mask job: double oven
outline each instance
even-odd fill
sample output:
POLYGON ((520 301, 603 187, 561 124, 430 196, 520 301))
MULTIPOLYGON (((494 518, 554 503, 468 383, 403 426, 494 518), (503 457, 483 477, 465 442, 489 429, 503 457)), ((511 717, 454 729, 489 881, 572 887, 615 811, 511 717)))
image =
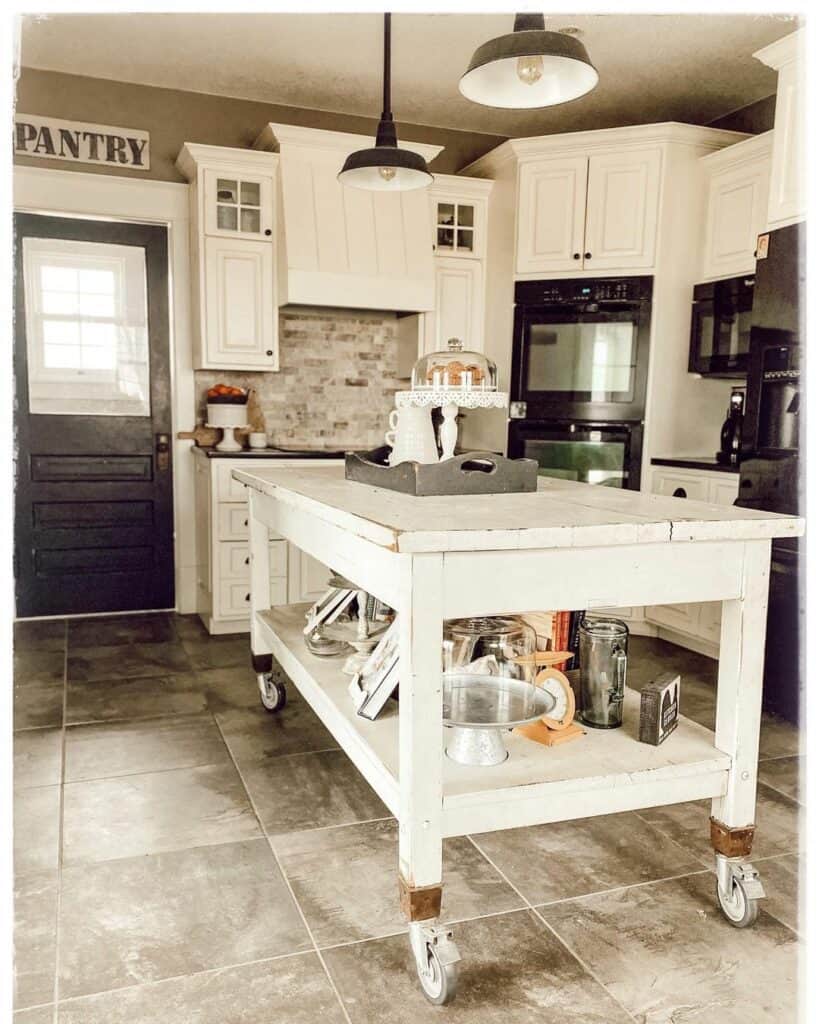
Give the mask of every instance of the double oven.
POLYGON ((639 489, 650 333, 652 277, 518 281, 515 290, 515 312, 508 440, 508 453, 512 458, 525 457, 537 460, 542 475, 635 490, 639 489))

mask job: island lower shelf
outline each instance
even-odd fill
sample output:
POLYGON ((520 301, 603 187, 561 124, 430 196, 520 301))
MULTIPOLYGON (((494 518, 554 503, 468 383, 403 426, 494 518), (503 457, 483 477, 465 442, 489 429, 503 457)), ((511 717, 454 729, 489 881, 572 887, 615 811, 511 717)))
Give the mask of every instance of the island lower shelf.
MULTIPOLYGON (((715 747, 713 733, 689 719, 680 718, 677 730, 658 748, 638 741, 639 694, 627 687, 624 704, 624 725, 616 730, 586 730, 586 735, 574 742, 548 748, 512 733, 505 734, 509 757, 503 764, 490 767, 463 766, 443 757, 443 835, 451 836, 590 816, 722 795, 726 792, 731 757, 715 747)), ((347 690, 351 678, 341 672, 341 659, 316 657, 307 650, 302 633, 308 604, 283 605, 256 613, 256 623, 280 665, 342 748, 394 815, 398 816, 400 800, 398 706, 393 700, 373 723, 357 715, 347 690)))

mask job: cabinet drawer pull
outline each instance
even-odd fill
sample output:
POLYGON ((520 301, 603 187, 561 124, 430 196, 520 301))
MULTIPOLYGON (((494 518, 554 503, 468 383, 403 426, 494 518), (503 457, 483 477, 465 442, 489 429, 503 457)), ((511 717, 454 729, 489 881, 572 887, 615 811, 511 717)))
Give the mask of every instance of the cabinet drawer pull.
POLYGON ((680 498, 687 498, 687 493, 684 487, 677 487, 674 491, 672 496, 680 498))

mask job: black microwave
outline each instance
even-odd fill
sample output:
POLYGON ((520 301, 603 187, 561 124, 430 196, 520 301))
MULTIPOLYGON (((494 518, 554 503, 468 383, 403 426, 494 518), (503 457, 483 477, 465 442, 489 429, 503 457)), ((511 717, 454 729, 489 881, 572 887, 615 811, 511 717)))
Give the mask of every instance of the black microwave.
POLYGON ((739 378, 748 375, 751 317, 755 277, 746 275, 697 285, 694 289, 688 371, 711 377, 739 378))

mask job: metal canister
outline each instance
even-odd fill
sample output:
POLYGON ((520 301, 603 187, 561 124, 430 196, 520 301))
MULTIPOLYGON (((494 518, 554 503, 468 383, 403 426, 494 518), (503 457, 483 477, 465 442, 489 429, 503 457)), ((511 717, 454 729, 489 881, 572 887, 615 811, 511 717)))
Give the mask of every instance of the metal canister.
POLYGON ((625 623, 618 619, 599 617, 584 617, 579 629, 580 693, 580 716, 585 725, 595 728, 614 728, 622 725, 622 713, 627 664, 628 629, 625 623))

